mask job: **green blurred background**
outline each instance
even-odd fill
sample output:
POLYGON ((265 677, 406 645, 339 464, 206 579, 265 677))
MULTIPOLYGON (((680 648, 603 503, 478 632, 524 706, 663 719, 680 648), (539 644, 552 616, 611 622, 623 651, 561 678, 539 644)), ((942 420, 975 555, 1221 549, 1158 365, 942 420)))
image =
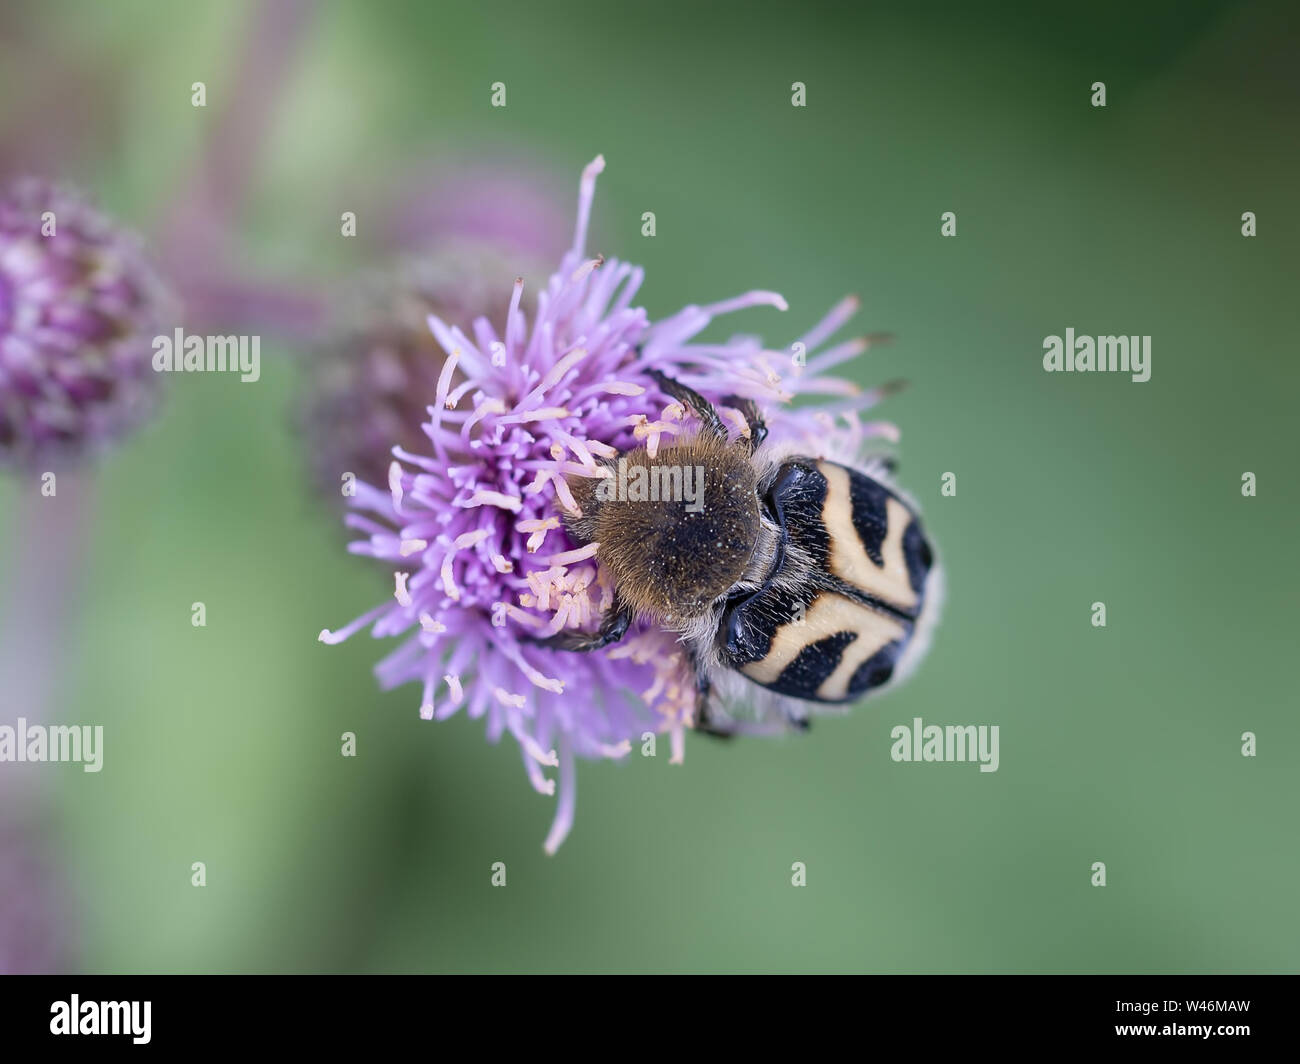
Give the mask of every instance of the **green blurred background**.
MULTIPOLYGON (((173 379, 163 415, 97 470, 90 558, 58 652, 59 719, 106 726, 105 771, 57 767, 57 842, 76 894, 77 967, 96 972, 601 972, 644 971, 1120 972, 1296 971, 1300 935, 1296 694, 1296 432, 1297 61, 1291 5, 1200 2, 981 8, 965 5, 436 4, 322 4, 276 102, 240 231, 260 269, 340 278, 369 264, 337 233, 342 194, 443 154, 501 150, 534 160, 570 218, 580 167, 604 153, 591 248, 646 265, 641 301, 654 316, 758 287, 782 291, 791 311, 752 310, 725 325, 787 344, 848 291, 864 300, 853 329, 897 335, 847 368, 864 384, 905 376, 911 387, 880 410, 902 428, 900 480, 922 505, 948 574, 949 600, 928 661, 906 687, 796 738, 718 743, 690 736, 683 767, 660 757, 580 765, 576 829, 554 859, 541 851, 554 803, 529 789, 514 745, 488 746, 479 721, 421 722, 416 687, 379 694, 369 670, 392 645, 361 638, 327 649, 315 635, 365 610, 389 589, 381 569, 344 553, 337 517, 314 496, 291 413, 298 380, 289 346, 264 343, 261 384, 198 375, 173 379), (1065 331, 1152 335, 1152 380, 1043 373, 1042 338, 1065 331), (892 763, 890 729, 919 715, 929 724, 999 724, 1002 766, 892 763), (359 757, 340 758, 342 732, 356 732, 359 757), (492 82, 507 83, 508 107, 489 107, 492 82), (207 628, 190 627, 190 603, 207 603, 207 628), (807 108, 791 107, 791 82, 807 83, 807 108), (942 212, 957 212, 957 237, 940 237, 942 212), (507 863, 508 888, 489 885, 494 861, 507 863), (1258 497, 1241 497, 1242 472, 1258 474, 1258 497), (190 886, 191 862, 207 863, 207 887, 190 886), (1108 106, 1089 106, 1092 82, 1106 82, 1108 106), (1240 215, 1256 212, 1259 236, 1242 238, 1240 215), (1242 732, 1258 734, 1258 757, 1241 756, 1242 732), (1095 600, 1107 603, 1108 628, 1090 626, 1095 600), (806 862, 808 887, 791 887, 792 862, 806 862), (1092 861, 1106 862, 1108 885, 1090 886, 1092 861), (657 213, 657 236, 640 236, 644 210, 657 213), (957 473, 957 496, 939 496, 946 471, 957 473)), ((111 59, 121 108, 84 183, 117 215, 144 230, 199 148, 211 112, 190 107, 189 83, 205 79, 212 102, 231 88, 250 9, 237 4, 58 3, 28 13, 56 64, 111 59)), ((20 515, 36 489, 0 479, 0 550, 14 556, 20 515)))

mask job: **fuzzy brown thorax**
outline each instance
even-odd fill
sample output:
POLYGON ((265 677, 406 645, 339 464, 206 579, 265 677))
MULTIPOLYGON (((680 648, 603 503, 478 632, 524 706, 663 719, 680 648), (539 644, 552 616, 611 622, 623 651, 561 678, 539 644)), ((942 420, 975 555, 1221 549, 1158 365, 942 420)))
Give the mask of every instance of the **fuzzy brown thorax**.
POLYGON ((584 514, 565 519, 569 533, 581 542, 599 542, 598 559, 607 568, 623 601, 670 626, 707 614, 712 603, 736 584, 752 558, 760 524, 755 474, 746 451, 708 436, 699 436, 659 450, 653 459, 643 447, 606 462, 610 475, 604 481, 578 477, 569 483, 584 514))

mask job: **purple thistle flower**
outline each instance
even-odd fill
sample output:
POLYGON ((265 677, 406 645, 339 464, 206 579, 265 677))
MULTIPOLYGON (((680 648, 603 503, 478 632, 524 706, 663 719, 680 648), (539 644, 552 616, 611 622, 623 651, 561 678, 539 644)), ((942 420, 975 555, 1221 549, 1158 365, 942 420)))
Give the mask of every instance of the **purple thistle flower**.
POLYGON ((312 443, 310 454, 321 491, 337 499, 344 473, 371 484, 385 484, 394 444, 408 450, 424 449, 428 440, 421 429, 429 397, 435 394, 445 358, 427 323, 431 313, 444 320, 469 322, 485 316, 496 326, 504 326, 510 282, 519 270, 518 253, 487 243, 460 241, 444 244, 436 254, 409 259, 351 285, 332 302, 337 308, 331 333, 309 365, 307 393, 300 420, 312 443))
POLYGON ((765 409, 771 446, 797 446, 804 454, 852 459, 869 437, 897 438, 893 426, 858 419, 883 394, 824 373, 867 349, 869 339, 854 339, 813 355, 854 313, 858 302, 849 297, 785 352, 766 349, 757 338, 740 336, 718 345, 691 342, 717 316, 753 306, 787 307, 779 295, 758 290, 716 304, 688 307, 656 323, 634 302, 644 271, 630 264, 585 256, 586 237, 596 178, 605 163, 600 156, 583 171, 574 243, 538 298, 531 325, 522 307, 523 280, 516 280, 503 330, 484 317, 452 323, 431 314, 427 325, 444 353, 419 447, 393 446, 386 489, 360 483, 346 524, 365 535, 348 549, 394 566, 395 596, 336 632, 322 631, 320 641, 335 644, 369 625, 374 637, 406 636, 405 642, 375 669, 385 690, 411 681, 422 684, 421 717, 442 721, 464 707, 472 718, 484 718, 491 742, 508 732, 519 743, 526 772, 539 793, 554 795, 557 783, 544 769, 558 768, 559 806, 544 847, 553 854, 573 826, 576 758, 624 758, 645 732, 670 735, 673 763, 683 758, 685 729, 694 726, 695 690, 692 672, 675 635, 639 621, 622 641, 602 651, 578 655, 530 642, 567 629, 592 630, 614 598, 608 574, 594 563, 595 544, 576 550, 564 532, 560 514, 577 506, 565 478, 598 475, 598 460, 644 443, 652 451, 687 430, 688 413, 661 390, 649 371, 659 370, 712 400, 739 433, 749 431, 742 416, 723 402, 727 396, 754 399, 765 409), (798 394, 832 397, 821 409, 790 407, 798 394))
POLYGON ((161 331, 171 307, 162 285, 144 261, 138 243, 68 188, 25 178, 0 191, 0 464, 22 465, 66 459, 95 449, 139 422, 151 407, 155 382, 150 363, 153 337, 161 331))

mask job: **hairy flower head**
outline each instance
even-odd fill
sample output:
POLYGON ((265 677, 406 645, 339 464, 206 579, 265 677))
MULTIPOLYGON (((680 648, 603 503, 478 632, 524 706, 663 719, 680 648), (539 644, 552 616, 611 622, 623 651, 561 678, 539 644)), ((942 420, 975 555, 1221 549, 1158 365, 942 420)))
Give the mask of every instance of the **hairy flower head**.
POLYGON ((586 238, 595 182, 605 163, 599 156, 583 171, 574 244, 537 298, 533 315, 523 309, 524 281, 516 280, 502 327, 484 317, 457 321, 430 314, 428 325, 442 355, 418 446, 393 445, 385 484, 359 483, 346 523, 362 535, 349 550, 379 559, 393 568, 393 597, 336 632, 322 631, 321 641, 336 644, 368 625, 375 637, 402 637, 403 643, 375 670, 383 687, 420 683, 422 717, 441 721, 462 710, 485 721, 491 741, 509 733, 519 745, 527 775, 538 792, 558 795, 558 811, 544 846, 553 853, 573 825, 576 758, 624 758, 645 733, 669 735, 674 762, 683 756, 685 730, 693 726, 696 697, 693 675, 676 636, 640 620, 618 644, 584 655, 541 646, 534 640, 568 629, 592 630, 614 599, 609 574, 595 562, 595 544, 577 549, 567 538, 560 517, 577 506, 566 479, 600 476, 599 460, 643 444, 652 450, 689 430, 689 413, 662 391, 650 371, 659 370, 712 400, 737 432, 748 431, 743 417, 723 401, 729 396, 757 401, 766 414, 772 445, 797 445, 806 454, 855 453, 869 436, 895 436, 894 427, 858 418, 881 395, 824 373, 866 349, 868 338, 851 340, 815 353, 856 311, 856 299, 845 299, 811 330, 783 350, 767 349, 759 339, 742 335, 723 343, 693 342, 716 317, 751 307, 787 308, 776 293, 755 291, 714 304, 693 305, 657 322, 634 302, 644 274, 638 266, 586 254, 586 238), (791 404, 799 394, 830 398, 820 409, 791 404))
POLYGON ((69 189, 34 179, 23 179, 0 191, 0 464, 23 465, 68 459, 94 450, 139 422, 151 408, 155 382, 151 367, 152 340, 165 326, 172 305, 157 277, 143 259, 139 243, 69 189))
POLYGON ((445 354, 427 325, 430 313, 443 320, 470 322, 484 316, 498 328, 503 327, 510 283, 519 268, 519 255, 488 241, 445 240, 435 253, 403 259, 388 269, 376 270, 338 296, 329 335, 308 366, 306 401, 300 419, 311 441, 309 451, 320 488, 337 499, 347 476, 374 484, 385 484, 393 446, 422 451, 427 441, 421 426, 445 363, 445 354))

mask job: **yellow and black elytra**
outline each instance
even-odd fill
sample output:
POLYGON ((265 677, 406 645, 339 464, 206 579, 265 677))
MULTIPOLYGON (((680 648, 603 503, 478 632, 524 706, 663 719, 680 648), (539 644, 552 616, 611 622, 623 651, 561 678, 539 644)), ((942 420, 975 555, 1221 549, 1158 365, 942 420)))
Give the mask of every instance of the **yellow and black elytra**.
POLYGON ((563 632, 543 642, 574 652, 598 649, 622 638, 635 618, 642 617, 679 634, 695 666, 699 700, 695 727, 713 734, 732 734, 732 725, 713 703, 718 671, 731 670, 778 695, 777 706, 789 724, 806 728, 807 718, 798 703, 848 703, 887 686, 924 651, 924 631, 935 608, 933 552, 913 507, 878 479, 836 462, 804 456, 764 457, 766 426, 752 400, 727 399, 748 421, 749 433, 732 442, 713 405, 693 390, 661 374, 651 372, 664 394, 690 408, 702 422, 698 435, 659 449, 652 458, 643 446, 605 460, 611 475, 605 481, 574 477, 568 482, 582 513, 564 516, 566 531, 579 544, 597 543, 597 559, 613 577, 614 603, 595 632, 563 632), (625 482, 688 485, 687 493, 657 492, 652 499, 623 490, 625 482))
POLYGON ((734 596, 724 610, 722 661, 758 684, 794 698, 831 703, 852 701, 890 682, 926 604, 926 582, 933 563, 931 548, 912 509, 884 485, 860 472, 835 463, 799 457, 781 464, 765 499, 783 536, 770 579, 757 591, 734 596), (799 548, 802 581, 790 581, 786 571, 792 545, 799 548))

